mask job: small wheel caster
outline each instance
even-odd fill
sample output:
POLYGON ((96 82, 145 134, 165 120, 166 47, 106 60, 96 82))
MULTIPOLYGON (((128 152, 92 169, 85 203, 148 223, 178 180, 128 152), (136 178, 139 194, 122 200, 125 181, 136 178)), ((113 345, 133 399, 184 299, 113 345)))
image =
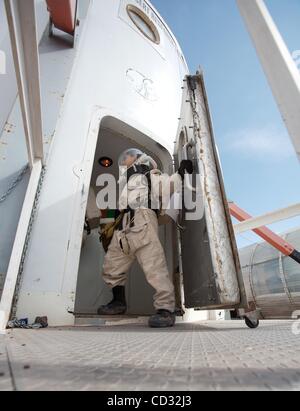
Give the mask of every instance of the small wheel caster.
POLYGON ((245 317, 245 322, 248 328, 249 327, 250 329, 254 329, 258 328, 260 323, 258 319, 250 319, 249 317, 245 317))

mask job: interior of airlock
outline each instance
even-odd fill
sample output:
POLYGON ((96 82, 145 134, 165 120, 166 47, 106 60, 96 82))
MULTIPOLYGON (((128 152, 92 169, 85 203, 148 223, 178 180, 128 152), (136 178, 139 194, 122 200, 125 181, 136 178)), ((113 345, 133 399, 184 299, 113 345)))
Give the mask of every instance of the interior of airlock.
MULTIPOLYGON (((99 219, 101 212, 96 205, 96 196, 100 189, 96 184, 97 177, 103 173, 110 173, 118 180, 119 171, 118 166, 118 160, 120 153, 131 147, 138 148, 150 155, 157 161, 161 170, 167 173, 172 172, 173 166, 172 158, 166 149, 147 136, 135 129, 111 117, 103 119, 100 130, 95 155, 92 176, 90 184, 90 196, 87 208, 87 215, 91 225, 91 234, 83 239, 78 278, 75 311, 77 315, 96 315, 99 306, 108 303, 112 298, 112 293, 103 280, 101 275, 103 262, 105 254, 99 239, 99 219), (105 168, 99 165, 99 158, 108 157, 114 162, 110 168, 105 168)), ((128 274, 128 279, 126 289, 128 308, 127 315, 140 316, 150 315, 154 312, 153 303, 154 290, 146 281, 145 277, 138 263, 134 263, 128 274)), ((181 307, 177 270, 178 264, 176 240, 176 230, 173 224, 160 227, 160 238, 165 250, 170 275, 175 283, 178 307, 181 307)))

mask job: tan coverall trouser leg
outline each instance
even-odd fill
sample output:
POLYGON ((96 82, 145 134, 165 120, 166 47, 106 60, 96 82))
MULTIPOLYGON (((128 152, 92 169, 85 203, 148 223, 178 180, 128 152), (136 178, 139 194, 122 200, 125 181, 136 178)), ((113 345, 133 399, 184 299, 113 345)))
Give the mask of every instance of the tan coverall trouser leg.
POLYGON ((158 235, 158 223, 156 214, 152 210, 146 209, 138 209, 135 214, 134 227, 126 229, 125 239, 123 232, 116 231, 110 246, 104 260, 103 273, 104 281, 112 288, 119 286, 125 286, 127 278, 127 273, 136 258, 144 272, 148 282, 156 291, 154 298, 154 306, 156 310, 162 309, 174 312, 175 308, 175 301, 174 286, 169 274, 165 254, 158 235), (120 241, 126 241, 128 246, 128 252, 125 254, 120 245, 120 241))

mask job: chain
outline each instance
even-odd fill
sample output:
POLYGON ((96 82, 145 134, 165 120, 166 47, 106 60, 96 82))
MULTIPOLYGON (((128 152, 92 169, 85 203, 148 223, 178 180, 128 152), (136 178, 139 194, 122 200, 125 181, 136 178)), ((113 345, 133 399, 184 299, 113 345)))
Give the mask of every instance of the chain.
POLYGON ((5 194, 0 197, 0 204, 4 202, 10 195, 18 185, 23 179, 23 178, 26 174, 29 168, 29 165, 26 165, 21 171, 16 178, 11 184, 5 194))
POLYGON ((24 266, 28 250, 32 232, 40 197, 46 170, 43 166, 42 170, 37 190, 32 211, 29 223, 23 250, 18 274, 13 303, 12 305, 11 318, 14 319, 16 318, 17 304, 23 276, 24 266))

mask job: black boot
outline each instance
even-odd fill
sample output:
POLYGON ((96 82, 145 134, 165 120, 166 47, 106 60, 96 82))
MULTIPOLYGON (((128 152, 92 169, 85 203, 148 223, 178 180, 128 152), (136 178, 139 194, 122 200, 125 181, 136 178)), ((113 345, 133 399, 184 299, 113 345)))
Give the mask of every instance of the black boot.
POLYGON ((158 310, 156 314, 149 318, 149 326, 152 328, 163 328, 172 327, 175 325, 176 319, 175 313, 171 313, 170 311, 166 310, 158 310))
POLYGON ((126 313, 127 309, 126 299, 125 294, 125 287, 123 286, 118 286, 112 289, 113 295, 113 300, 108 304, 104 306, 101 306, 98 310, 98 315, 121 315, 126 313))

